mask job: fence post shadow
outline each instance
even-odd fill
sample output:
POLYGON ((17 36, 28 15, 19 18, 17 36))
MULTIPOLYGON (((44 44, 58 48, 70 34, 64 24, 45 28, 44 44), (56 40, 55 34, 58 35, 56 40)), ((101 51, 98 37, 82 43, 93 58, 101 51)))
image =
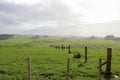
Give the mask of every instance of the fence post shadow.
POLYGON ((111 80, 111 75, 104 75, 105 80, 111 80))

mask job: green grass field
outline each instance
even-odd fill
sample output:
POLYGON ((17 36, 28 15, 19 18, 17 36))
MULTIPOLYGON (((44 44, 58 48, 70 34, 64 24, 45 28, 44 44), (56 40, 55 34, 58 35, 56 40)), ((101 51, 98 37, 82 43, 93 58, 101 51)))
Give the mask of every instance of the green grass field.
MULTIPOLYGON (((106 54, 107 50, 106 49, 110 47, 111 49, 112 47, 112 71, 111 69, 112 74, 110 79, 105 79, 103 74, 102 79, 103 80, 116 80, 113 76, 117 74, 119 74, 120 76, 120 41, 116 41, 100 39, 87 39, 73 38, 59 37, 55 36, 45 37, 40 37, 33 43, 31 36, 22 36, 18 35, 20 36, 14 36, 13 38, 5 40, 0 40, 0 45, 2 45, 2 47, 0 47, 0 80, 27 80, 27 58, 29 55, 31 62, 31 70, 32 80, 66 80, 66 72, 67 58, 70 58, 70 80, 98 80, 98 70, 97 65, 98 67, 98 60, 99 58, 103 58, 106 59, 106 54), (67 46, 70 44, 72 48, 71 49, 72 53, 70 54, 68 54, 68 50, 66 49, 65 48, 62 52, 61 48, 60 50, 50 46, 56 45, 60 45, 63 44, 66 46, 67 46), (87 46, 88 48, 88 62, 84 64, 84 47, 87 46), (73 58, 73 54, 76 53, 76 52, 81 54, 81 58, 79 59, 77 59, 73 58)), ((103 66, 103 71, 105 71, 106 65, 103 66)), ((105 61, 104 59, 103 62, 105 61)))

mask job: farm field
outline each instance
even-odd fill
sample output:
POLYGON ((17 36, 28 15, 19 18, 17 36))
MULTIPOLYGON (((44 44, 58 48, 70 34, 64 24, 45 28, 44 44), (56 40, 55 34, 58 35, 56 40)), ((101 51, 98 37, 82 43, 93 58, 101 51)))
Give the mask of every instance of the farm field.
MULTIPOLYGON (((107 40, 101 39, 91 39, 71 38, 66 37, 50 36, 41 36, 36 39, 34 43, 33 40, 30 35, 28 36, 17 35, 12 38, 4 40, 0 40, 0 80, 27 80, 28 77, 26 76, 28 75, 27 68, 27 57, 30 57, 31 65, 31 76, 32 80, 66 80, 66 72, 67 62, 67 58, 70 58, 70 68, 69 75, 70 73, 69 80, 98 80, 98 70, 97 65, 98 67, 98 62, 99 58, 100 58, 104 59, 101 61, 105 62, 106 58, 107 48, 112 48, 112 65, 111 70, 112 74, 110 79, 106 79, 103 74, 102 76, 102 80, 116 80, 114 77, 114 75, 119 74, 120 76, 120 41, 107 40), (55 46, 58 45, 56 46, 62 45, 62 44, 67 47, 69 46, 67 45, 71 45, 71 54, 68 54, 68 49, 60 50, 62 49, 56 49, 55 46), (88 48, 88 60, 85 64, 84 61, 84 47, 87 46, 88 48), (81 54, 81 58, 79 59, 74 58, 74 53, 79 53, 81 54)), ((106 68, 106 65, 105 64, 102 68, 104 72, 106 68)))

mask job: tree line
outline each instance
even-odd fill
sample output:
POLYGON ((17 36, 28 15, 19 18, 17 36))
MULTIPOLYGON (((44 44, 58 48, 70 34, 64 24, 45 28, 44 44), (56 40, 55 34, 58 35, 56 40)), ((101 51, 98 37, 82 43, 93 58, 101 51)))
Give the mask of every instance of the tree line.
POLYGON ((10 34, 0 34, 0 40, 3 40, 12 38, 14 35, 10 34))
MULTIPOLYGON (((106 40, 111 40, 120 41, 120 37, 117 37, 113 35, 107 35, 104 37, 102 37, 106 40)), ((100 38, 93 35, 88 38, 89 39, 97 39, 100 38)))

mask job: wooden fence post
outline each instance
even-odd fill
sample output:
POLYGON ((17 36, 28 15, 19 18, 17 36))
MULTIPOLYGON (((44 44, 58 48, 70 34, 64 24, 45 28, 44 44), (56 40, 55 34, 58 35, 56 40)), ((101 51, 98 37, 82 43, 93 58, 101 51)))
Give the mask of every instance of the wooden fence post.
POLYGON ((58 45, 57 48, 60 49, 61 49, 60 45, 58 45))
POLYGON ((70 62, 70 58, 68 58, 67 61, 67 67, 66 76, 66 80, 69 80, 69 72, 70 62))
POLYGON ((27 63, 28 67, 27 65, 28 73, 28 80, 32 80, 31 77, 31 68, 30 57, 27 58, 27 63))
POLYGON ((63 50, 63 46, 64 47, 62 43, 61 49, 63 50))
POLYGON ((2 45, 0 45, 0 50, 2 47, 2 45))
POLYGON ((98 65, 99 73, 99 79, 97 80, 102 80, 102 61, 100 57, 99 60, 99 67, 98 65))
POLYGON ((85 59, 84 63, 88 62, 87 61, 87 45, 85 48, 85 59))
POLYGON ((107 61, 106 68, 106 74, 109 75, 111 74, 111 61, 112 53, 112 49, 111 48, 107 48, 107 59, 106 63, 107 61))
POLYGON ((68 52, 70 55, 71 51, 71 48, 69 44, 68 48, 68 52))
POLYGON ((56 49, 59 47, 55 46, 56 49))

